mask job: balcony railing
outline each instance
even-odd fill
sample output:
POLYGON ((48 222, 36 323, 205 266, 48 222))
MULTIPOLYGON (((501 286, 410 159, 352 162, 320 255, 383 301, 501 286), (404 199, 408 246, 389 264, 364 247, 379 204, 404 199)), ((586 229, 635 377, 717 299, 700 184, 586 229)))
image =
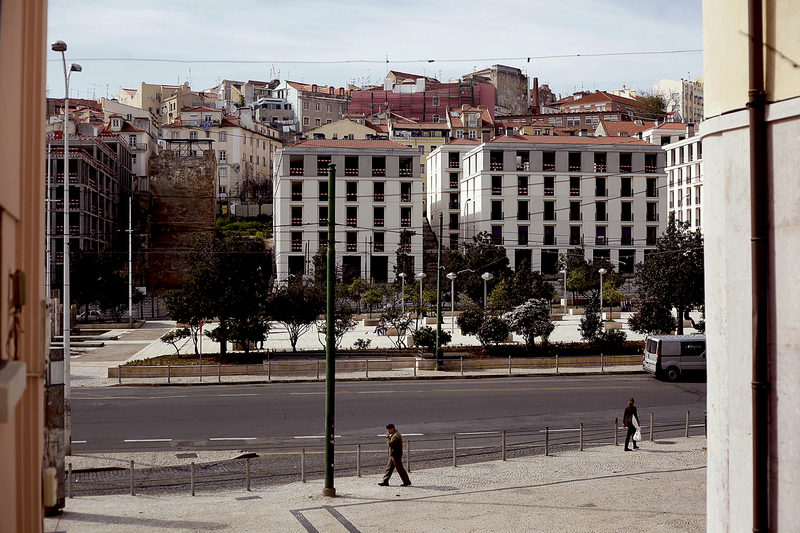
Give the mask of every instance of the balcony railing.
POLYGON ((659 190, 657 189, 647 189, 646 192, 646 197, 658 197, 659 195, 659 190))
POLYGON ((504 219, 503 212, 499 211, 492 211, 490 216, 491 220, 496 220, 494 221, 502 220, 504 219))
POLYGON ((326 192, 324 193, 319 193, 318 200, 321 201, 327 202, 329 198, 328 197, 328 193, 326 192))
POLYGON ((490 165, 490 170, 493 171, 502 171, 503 169, 503 163, 501 162, 491 162, 490 165))
POLYGON ((554 196, 554 187, 544 187, 544 196, 554 196))
POLYGON ((555 171, 555 163, 543 163, 543 171, 555 171))
POLYGON ((649 237, 649 235, 646 239, 646 245, 648 246, 652 246, 656 245, 656 243, 657 239, 654 237, 649 237))
POLYGON ((451 189, 454 188, 458 188, 459 185, 458 180, 450 180, 449 185, 451 189))
POLYGON ((452 160, 448 162, 448 168, 455 169, 461 168, 460 167, 460 162, 458 161, 452 161, 452 160))
POLYGON ((572 213, 572 211, 569 215, 569 220, 572 221, 581 221, 582 219, 582 213, 572 213))
POLYGON ((291 221, 292 226, 301 226, 302 224, 302 217, 292 217, 292 223, 291 221))
POLYGON ((518 195, 523 196, 527 196, 528 194, 528 187, 526 186, 518 186, 518 195))
POLYGON ((576 188, 572 187, 570 189, 570 196, 580 196, 580 188, 576 188))
POLYGON ((383 227, 384 225, 384 219, 382 218, 375 218, 374 221, 374 226, 379 227, 383 227))
POLYGON ((304 172, 303 171, 303 167, 290 167, 290 175, 295 175, 302 176, 304 172))
POLYGON ((547 237, 549 236, 545 236, 543 240, 543 245, 548 246, 556 246, 557 244, 557 237, 553 236, 547 237))
POLYGON ((353 168, 353 167, 350 168, 346 167, 345 170, 345 175, 348 176, 357 176, 358 174, 358 169, 357 167, 353 168))
POLYGON ((626 246, 633 246, 633 242, 634 242, 631 236, 627 235, 623 235, 621 239, 621 245, 626 246))
POLYGON ((327 166, 323 167, 319 167, 318 165, 317 171, 317 175, 320 176, 327 176, 328 174, 328 168, 327 166))
POLYGON ((700 220, 701 219, 697 218, 695 220, 695 226, 699 226, 701 225, 700 220))
POLYGON ((630 222, 634 221, 634 214, 632 213, 622 213, 621 216, 621 221, 626 222, 630 222))
POLYGON ((598 245, 607 245, 608 241, 607 237, 603 236, 597 236, 595 239, 595 244, 598 245))
POLYGON ((449 222, 449 229, 452 230, 458 230, 459 228, 459 223, 456 221, 453 221, 449 222))
POLYGON ((377 202, 384 202, 384 193, 374 193, 374 201, 377 202))
POLYGON ((646 216, 646 221, 650 222, 659 220, 659 214, 657 213, 647 213, 646 216))
POLYGON ((550 213, 545 212, 543 216, 543 220, 550 221, 552 221, 557 220, 557 216, 556 212, 550 213))
POLYGON ((411 194, 409 193, 401 193, 400 197, 400 201, 403 202, 411 202, 411 194))
POLYGON ((686 183, 687 185, 692 183, 692 178, 691 176, 687 176, 686 179, 686 183))
POLYGON ((409 218, 402 218, 401 221, 401 227, 410 227, 411 225, 411 219, 409 218))
POLYGON ((627 189, 624 189, 624 188, 620 190, 620 196, 623 197, 633 197, 633 191, 631 188, 627 189))
POLYGON ((386 172, 386 168, 373 168, 372 171, 372 176, 385 176, 386 172))
POLYGON ((502 193, 502 187, 496 186, 492 186, 492 195, 501 195, 502 193))
POLYGON ((374 243, 373 251, 376 252, 384 252, 385 248, 385 244, 383 243, 376 243, 378 242, 374 243))
POLYGON ((595 163, 594 167, 594 171, 598 173, 604 173, 608 170, 606 170, 607 167, 605 163, 595 163))
POLYGON ((645 165, 645 172, 648 173, 655 173, 657 167, 654 165, 645 165))
POLYGON ((608 189, 596 188, 595 189, 595 196, 598 197, 604 197, 608 196, 608 189))
POLYGON ((346 200, 349 201, 357 201, 358 197, 357 193, 347 193, 346 196, 346 200))
POLYGON ((595 221, 608 221, 608 213, 596 213, 595 221))
POLYGON ((302 251, 302 241, 292 241, 291 246, 292 251, 302 251))
POLYGON ((696 196, 695 199, 695 204, 699 204, 700 202, 700 196, 696 196))
POLYGON ((399 176, 404 177, 411 177, 414 171, 410 168, 400 168, 399 171, 399 176))
POLYGON ((357 243, 347 243, 346 246, 346 250, 349 251, 357 251, 357 243))
POLYGON ((353 227, 357 226, 357 218, 347 218, 346 220, 346 224, 349 226, 353 227))
POLYGON ((291 197, 293 202, 294 201, 302 201, 302 193, 300 192, 292 192, 291 197))
POLYGON ((580 172, 581 170, 581 166, 579 165, 574 165, 570 164, 568 167, 569 172, 580 172))
POLYGON ((449 202, 448 207, 451 210, 459 210, 459 206, 458 202, 449 202))
POLYGON ((526 212, 518 212, 517 216, 517 220, 525 221, 530 220, 530 213, 526 212))
POLYGON ((403 253, 409 253, 411 252, 411 248, 410 244, 400 244, 399 246, 398 244, 398 249, 403 253))
POLYGON ((322 226, 328 225, 328 218, 326 217, 322 218, 321 216, 318 223, 321 227, 322 226))
POLYGON ((522 162, 521 164, 517 164, 516 166, 516 170, 519 171, 529 171, 530 169, 530 163, 528 162, 522 162))
POLYGON ((631 165, 629 164, 620 164, 620 173, 630 173, 631 171, 631 165))
POLYGON ((582 243, 582 238, 579 236, 572 236, 571 235, 569 244, 572 246, 577 245, 581 245, 582 243))

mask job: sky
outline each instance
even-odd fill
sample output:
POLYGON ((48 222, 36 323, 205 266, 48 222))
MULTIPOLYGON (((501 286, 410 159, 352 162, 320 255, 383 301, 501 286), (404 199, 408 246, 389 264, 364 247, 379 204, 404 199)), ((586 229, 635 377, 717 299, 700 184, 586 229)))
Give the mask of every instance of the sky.
MULTIPOLYGON (((65 40, 67 64, 79 63, 83 70, 70 76, 70 96, 84 98, 114 97, 121 88, 138 88, 140 83, 177 84, 189 81, 193 90, 209 89, 225 79, 243 81, 277 79, 336 86, 380 84, 389 70, 428 75, 444 81, 497 64, 516 67, 563 97, 578 90, 611 90, 625 87, 648 91, 660 80, 702 77, 702 0, 565 0, 561 2, 534 0, 406 0, 399 2, 348 0, 329 1, 317 0, 136 0, 49 0, 48 41, 65 40)), ((59 53, 49 51, 47 67, 48 97, 64 97, 63 65, 59 53)))

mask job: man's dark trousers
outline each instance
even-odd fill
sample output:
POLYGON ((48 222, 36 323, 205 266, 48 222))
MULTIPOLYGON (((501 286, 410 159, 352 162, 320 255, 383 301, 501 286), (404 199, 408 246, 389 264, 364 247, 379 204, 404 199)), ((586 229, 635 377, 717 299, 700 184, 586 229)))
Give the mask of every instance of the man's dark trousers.
POLYGON ((394 471, 396 468, 401 479, 404 484, 410 484, 410 480, 402 462, 402 456, 392 456, 390 455, 386 470, 383 479, 383 483, 388 483, 388 482, 394 471))

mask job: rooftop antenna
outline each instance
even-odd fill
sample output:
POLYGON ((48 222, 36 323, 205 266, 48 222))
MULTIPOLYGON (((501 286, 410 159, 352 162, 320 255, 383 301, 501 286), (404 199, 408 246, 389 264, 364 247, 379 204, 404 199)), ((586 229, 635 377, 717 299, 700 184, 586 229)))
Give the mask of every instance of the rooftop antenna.
POLYGON ((191 87, 192 82, 191 81, 191 68, 189 68, 188 71, 188 78, 189 86, 191 87))

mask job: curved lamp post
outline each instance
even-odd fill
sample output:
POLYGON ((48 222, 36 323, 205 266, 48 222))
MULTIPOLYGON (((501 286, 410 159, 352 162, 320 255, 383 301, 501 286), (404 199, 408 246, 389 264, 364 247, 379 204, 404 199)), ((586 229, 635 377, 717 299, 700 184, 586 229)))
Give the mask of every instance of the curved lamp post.
POLYGON ((457 273, 451 272, 446 275, 447 278, 451 280, 451 335, 454 335, 454 313, 455 309, 454 304, 454 294, 455 296, 454 287, 454 281, 457 277, 457 273))
POLYGON ((563 275, 564 279, 563 283, 564 291, 564 303, 563 314, 565 317, 566 313, 568 301, 567 294, 567 286, 566 282, 567 270, 563 269, 558 272, 563 275))
POLYGON ((425 272, 421 272, 417 274, 416 273, 415 278, 419 281, 420 287, 420 303, 417 315, 417 319, 419 324, 419 319, 422 313, 423 293, 423 281, 427 276, 425 272))
POLYGON ((401 293, 402 311, 403 315, 405 312, 405 303, 404 292, 405 278, 408 276, 403 272, 402 272, 397 275, 401 278, 401 293))
POLYGON ((489 273, 490 272, 486 272, 481 275, 481 277, 484 281, 484 309, 488 308, 487 307, 487 283, 488 281, 493 279, 494 278, 493 274, 489 273))
POLYGON ((598 271, 600 275, 600 306, 601 322, 603 319, 602 315, 603 311, 603 275, 607 273, 607 269, 602 268, 598 271))

